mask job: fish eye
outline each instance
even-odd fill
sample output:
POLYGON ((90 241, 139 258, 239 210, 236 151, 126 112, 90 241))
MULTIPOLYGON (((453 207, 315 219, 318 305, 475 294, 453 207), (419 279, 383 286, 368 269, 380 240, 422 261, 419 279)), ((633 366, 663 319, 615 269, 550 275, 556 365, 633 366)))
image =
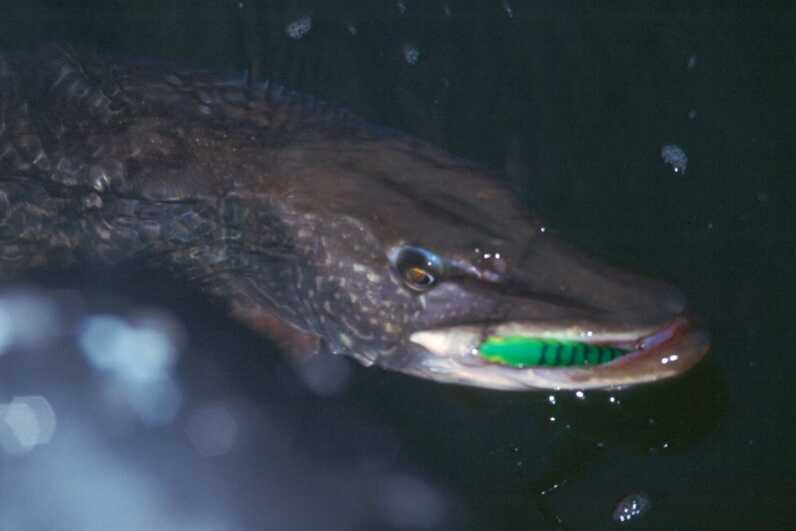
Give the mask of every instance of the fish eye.
POLYGON ((399 249, 395 252, 391 258, 394 265, 406 285, 410 288, 417 291, 425 291, 430 289, 438 283, 442 275, 442 262, 440 258, 434 254, 422 248, 406 246, 399 249))

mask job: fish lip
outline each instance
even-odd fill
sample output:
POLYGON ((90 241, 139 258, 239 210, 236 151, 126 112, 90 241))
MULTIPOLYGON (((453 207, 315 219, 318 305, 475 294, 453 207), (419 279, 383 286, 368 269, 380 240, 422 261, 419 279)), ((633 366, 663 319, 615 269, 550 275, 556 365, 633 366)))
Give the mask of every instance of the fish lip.
MULTIPOLYGON (((636 345, 634 350, 608 363, 586 367, 512 367, 488 361, 478 355, 477 346, 491 332, 519 327, 519 322, 477 327, 464 327, 463 332, 471 334, 472 347, 469 352, 455 352, 451 346, 446 353, 435 345, 437 352, 430 348, 422 361, 429 370, 409 368, 403 371, 440 381, 501 390, 518 390, 551 389, 555 390, 616 389, 671 378, 682 374, 700 361, 709 349, 710 339, 706 330, 693 314, 680 314, 660 327, 646 327, 634 336, 631 329, 615 331, 605 330, 595 336, 583 337, 579 341, 607 345, 636 345), (620 337, 623 341, 610 341, 620 337)), ((412 334, 412 340, 426 347, 429 343, 427 334, 435 334, 433 329, 412 334)), ((564 335, 551 331, 547 337, 574 338, 569 331, 564 335)))

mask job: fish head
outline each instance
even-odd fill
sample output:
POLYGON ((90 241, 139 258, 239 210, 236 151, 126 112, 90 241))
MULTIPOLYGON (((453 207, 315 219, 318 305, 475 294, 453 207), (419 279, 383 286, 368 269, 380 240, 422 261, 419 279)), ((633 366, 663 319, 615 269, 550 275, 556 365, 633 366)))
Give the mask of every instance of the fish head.
POLYGON ((301 149, 284 159, 292 162, 287 195, 294 240, 305 265, 300 293, 312 328, 334 352, 351 356, 362 362, 436 381, 505 390, 617 388, 677 376, 695 364, 706 352, 709 338, 690 315, 683 295, 672 286, 605 265, 558 239, 489 170, 416 140, 399 137, 327 147, 314 146, 311 159, 301 149), (626 354, 610 362, 512 367, 480 356, 479 349, 488 337, 525 337, 620 349, 626 354))

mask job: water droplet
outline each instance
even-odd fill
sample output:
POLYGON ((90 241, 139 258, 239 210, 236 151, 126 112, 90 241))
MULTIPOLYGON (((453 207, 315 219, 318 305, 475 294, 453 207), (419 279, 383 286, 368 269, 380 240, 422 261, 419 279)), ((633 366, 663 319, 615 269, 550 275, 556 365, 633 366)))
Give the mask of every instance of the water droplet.
POLYGON ((668 144, 661 147, 660 153, 664 162, 672 167, 674 173, 685 173, 687 168, 688 158, 684 150, 679 146, 672 144, 668 144))
POLYGON ((414 45, 406 44, 403 48, 403 53, 405 61, 409 64, 414 65, 419 61, 420 56, 420 52, 418 48, 414 45))
POLYGON ((514 16, 514 11, 511 5, 508 1, 509 0, 504 0, 503 3, 503 9, 505 13, 508 18, 513 18, 514 16))
POLYGON ((651 506, 651 502, 649 498, 646 494, 639 492, 627 496, 618 502, 612 516, 614 521, 620 523, 626 523, 632 520, 636 520, 650 510, 651 506))
POLYGON ((312 28, 312 17, 308 15, 307 16, 303 16, 287 24, 285 28, 285 33, 292 39, 298 40, 304 37, 312 28))

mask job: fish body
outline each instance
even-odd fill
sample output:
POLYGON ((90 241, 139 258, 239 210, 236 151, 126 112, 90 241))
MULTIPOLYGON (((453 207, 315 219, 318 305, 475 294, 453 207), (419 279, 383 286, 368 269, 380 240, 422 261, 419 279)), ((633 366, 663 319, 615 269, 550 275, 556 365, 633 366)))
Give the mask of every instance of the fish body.
POLYGON ((370 125, 348 111, 272 84, 249 85, 207 72, 81 57, 69 50, 52 46, 35 53, 0 54, 0 275, 9 279, 37 268, 54 269, 85 263, 104 265, 130 263, 187 280, 212 297, 222 300, 239 319, 275 339, 299 358, 326 352, 351 356, 363 363, 439 381, 497 389, 582 388, 614 387, 652 381, 682 373, 700 359, 708 347, 707 335, 690 320, 683 296, 674 288, 602 265, 543 231, 542 225, 489 169, 398 131, 370 125), (609 363, 586 367, 510 367, 479 357, 478 346, 491 336, 533 337, 584 342, 607 349, 621 346, 627 354, 609 363))

